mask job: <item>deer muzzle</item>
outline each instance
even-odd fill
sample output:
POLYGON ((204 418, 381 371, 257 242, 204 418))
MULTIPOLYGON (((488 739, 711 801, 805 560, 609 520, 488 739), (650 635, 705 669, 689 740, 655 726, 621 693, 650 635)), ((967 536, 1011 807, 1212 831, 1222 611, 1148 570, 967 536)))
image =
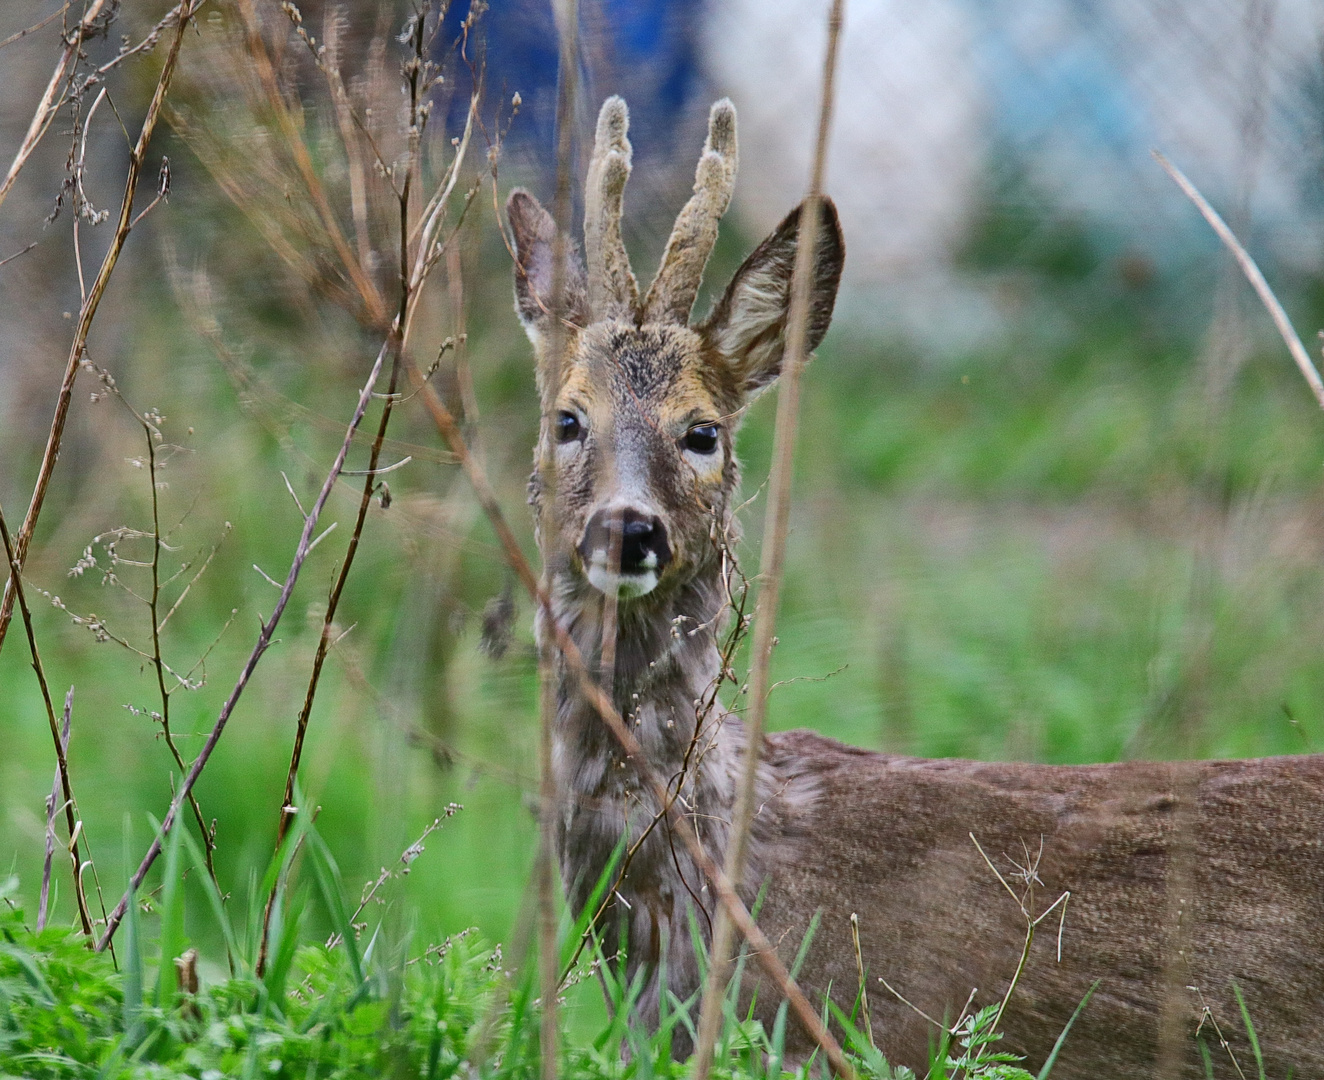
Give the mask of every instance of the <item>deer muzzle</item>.
POLYGON ((632 507, 598 510, 589 520, 577 550, 589 582, 599 591, 628 599, 645 595, 655 588, 663 571, 673 558, 666 527, 658 516, 632 507))

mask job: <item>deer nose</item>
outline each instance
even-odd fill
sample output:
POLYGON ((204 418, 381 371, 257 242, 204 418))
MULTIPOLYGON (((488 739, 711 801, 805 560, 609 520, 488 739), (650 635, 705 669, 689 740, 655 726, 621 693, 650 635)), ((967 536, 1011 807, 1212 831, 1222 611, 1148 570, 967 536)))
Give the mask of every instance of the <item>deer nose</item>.
POLYGON ((600 510, 592 516, 577 550, 586 566, 594 565, 622 575, 660 574, 672 557, 665 526, 657 516, 629 508, 619 510, 600 510))

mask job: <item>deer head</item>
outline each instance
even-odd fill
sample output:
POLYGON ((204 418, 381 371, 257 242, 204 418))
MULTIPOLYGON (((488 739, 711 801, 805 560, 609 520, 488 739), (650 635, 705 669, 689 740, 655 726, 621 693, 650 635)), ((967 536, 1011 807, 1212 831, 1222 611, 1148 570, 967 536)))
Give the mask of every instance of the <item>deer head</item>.
MULTIPOLYGON (((530 493, 545 561, 559 583, 584 586, 629 601, 674 590, 716 559, 713 538, 726 529, 739 476, 732 439, 748 399, 776 379, 781 367, 800 217, 798 207, 746 259, 706 318, 691 323, 691 311, 734 184, 737 159, 735 109, 727 99, 713 105, 692 196, 676 220, 655 278, 642 299, 621 235, 623 197, 631 166, 627 107, 614 96, 602 105, 586 185, 583 261, 566 239, 559 273, 556 228, 551 216, 527 191, 512 191, 506 207, 516 246, 515 306, 537 355, 542 420, 530 493)), ((845 249, 834 205, 820 201, 807 346, 816 347, 829 326, 845 249)))

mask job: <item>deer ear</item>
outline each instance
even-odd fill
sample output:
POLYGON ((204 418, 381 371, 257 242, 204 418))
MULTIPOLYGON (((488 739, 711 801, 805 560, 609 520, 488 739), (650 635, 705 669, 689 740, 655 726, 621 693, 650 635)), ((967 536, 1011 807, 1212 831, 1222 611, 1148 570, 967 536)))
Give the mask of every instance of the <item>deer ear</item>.
MULTIPOLYGON (((530 193, 517 188, 509 196, 506 208, 516 247, 516 264, 514 268, 516 310, 527 333, 536 348, 541 348, 550 327, 556 305, 553 293, 556 226, 552 217, 530 193)), ((584 267, 579 255, 567 240, 564 289, 564 315, 567 320, 581 326, 587 322, 587 296, 584 267)))
MULTIPOLYGON (((802 203, 752 252, 733 277, 724 294, 698 330, 732 366, 744 392, 752 392, 775 380, 781 371, 796 249, 802 208, 802 203)), ((818 346, 830 324, 844 259, 844 243, 835 206, 829 198, 820 199, 806 343, 807 352, 818 346)))

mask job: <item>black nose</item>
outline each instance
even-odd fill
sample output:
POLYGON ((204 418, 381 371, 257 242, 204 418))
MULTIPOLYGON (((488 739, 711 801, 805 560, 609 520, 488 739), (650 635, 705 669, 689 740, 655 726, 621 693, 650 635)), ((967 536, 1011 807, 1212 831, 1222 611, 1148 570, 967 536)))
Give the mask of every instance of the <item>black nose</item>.
POLYGON ((626 508, 622 510, 599 511, 591 518, 578 548, 580 556, 586 565, 597 563, 625 575, 643 574, 650 570, 660 574, 672 557, 665 526, 657 516, 626 508))

